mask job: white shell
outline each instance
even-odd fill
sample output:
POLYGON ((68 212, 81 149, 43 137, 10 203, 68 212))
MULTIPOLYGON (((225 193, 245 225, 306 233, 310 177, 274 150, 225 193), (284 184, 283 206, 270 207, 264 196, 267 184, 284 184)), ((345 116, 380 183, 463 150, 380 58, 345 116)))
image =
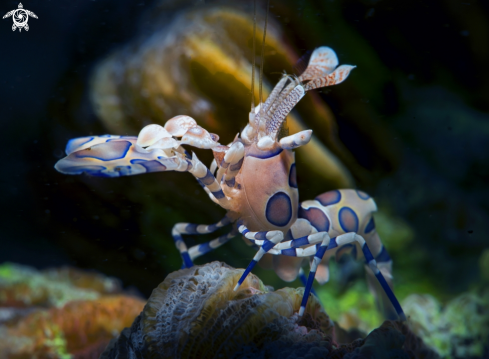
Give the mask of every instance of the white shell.
POLYGON ((300 76, 301 80, 309 80, 326 76, 329 74, 338 66, 339 62, 336 54, 333 49, 323 46, 325 47, 320 47, 315 50, 310 58, 308 66, 302 75, 300 76))

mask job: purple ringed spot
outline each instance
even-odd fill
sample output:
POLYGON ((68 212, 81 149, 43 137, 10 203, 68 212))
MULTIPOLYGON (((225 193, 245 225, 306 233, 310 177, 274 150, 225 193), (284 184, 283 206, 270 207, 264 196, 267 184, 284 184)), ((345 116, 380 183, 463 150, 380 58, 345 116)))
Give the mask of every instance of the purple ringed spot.
POLYGON ((357 195, 362 199, 365 200, 367 200, 371 197, 368 194, 362 191, 356 190, 357 195))
POLYGON ((297 181, 296 170, 296 166, 294 162, 291 166, 289 174, 289 186, 293 188, 298 188, 297 181))
POLYGON ((272 224, 278 227, 283 227, 287 225, 290 221, 292 217, 292 210, 291 201, 289 197, 286 193, 282 192, 278 192, 269 198, 266 208, 265 214, 268 221, 272 224))
POLYGON ((330 221, 326 215, 321 209, 317 208, 313 208, 305 209, 300 207, 299 213, 299 217, 302 218, 307 219, 311 224, 318 232, 328 232, 330 227, 330 221))
POLYGON ((339 190, 334 190, 321 194, 315 198, 319 203, 320 201, 321 205, 326 206, 332 205, 340 202, 341 200, 341 194, 339 190))
POLYGON ((129 150, 132 144, 128 141, 112 141, 92 146, 94 147, 78 151, 74 154, 76 158, 92 158, 97 159, 103 161, 111 161, 124 158, 129 150))
POLYGON ((353 232, 357 232, 359 223, 358 218, 354 211, 350 208, 348 207, 345 207, 341 208, 338 214, 339 223, 341 227, 345 232, 346 233, 353 232))

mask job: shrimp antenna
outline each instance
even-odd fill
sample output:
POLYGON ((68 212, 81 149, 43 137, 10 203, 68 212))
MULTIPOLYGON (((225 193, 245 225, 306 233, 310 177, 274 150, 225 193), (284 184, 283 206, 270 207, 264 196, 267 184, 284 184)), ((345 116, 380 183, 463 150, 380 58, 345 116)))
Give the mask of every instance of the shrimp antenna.
POLYGON ((256 40, 255 42, 256 36, 256 0, 254 0, 254 7, 253 28, 253 43, 252 64, 252 68, 251 89, 251 108, 250 117, 254 118, 255 112, 254 107, 255 109, 254 98, 254 91, 255 69, 256 47, 256 40))
MULTIPOLYGON (((264 29, 262 46, 261 51, 261 64, 260 68, 259 87, 259 99, 261 105, 262 103, 262 89, 263 77, 264 57, 264 52, 266 35, 267 25, 268 21, 270 0, 267 0, 267 9, 266 13, 264 29)), ((261 107, 260 105, 260 109, 261 111, 261 107)))

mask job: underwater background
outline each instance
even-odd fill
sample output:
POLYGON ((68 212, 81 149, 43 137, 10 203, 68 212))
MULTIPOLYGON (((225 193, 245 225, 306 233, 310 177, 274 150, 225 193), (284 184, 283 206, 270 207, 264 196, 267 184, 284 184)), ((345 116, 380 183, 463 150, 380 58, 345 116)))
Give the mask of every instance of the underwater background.
MULTIPOLYGON (((22 332, 22 328, 42 328, 50 320, 29 317, 37 308, 50 309, 51 319, 64 310, 74 314, 95 313, 85 301, 99 300, 108 319, 125 318, 111 327, 95 331, 88 343, 98 351, 125 327, 129 327, 152 292, 169 274, 179 269, 182 263, 171 237, 171 227, 175 222, 215 223, 225 212, 211 201, 191 175, 173 172, 112 179, 62 175, 53 169, 69 139, 94 134, 136 135, 147 123, 163 123, 174 115, 187 114, 227 144, 246 124, 249 108, 249 84, 243 82, 251 59, 252 1, 30 0, 22 5, 39 17, 29 19, 29 31, 12 31, 11 17, 0 21, 0 124, 3 141, 0 232, 0 308, 0 334, 31 337, 46 335, 22 332), (231 61, 241 66, 225 66, 231 61)), ((271 1, 269 31, 264 59, 265 87, 275 84, 283 72, 299 73, 304 58, 319 46, 331 46, 342 63, 357 66, 345 83, 307 95, 294 112, 288 126, 300 124, 312 129, 322 153, 297 152, 297 166, 300 200, 310 199, 330 189, 352 187, 369 193, 378 202, 377 229, 394 262, 394 290, 412 321, 415 333, 443 358, 489 358, 489 3, 471 0, 392 1, 388 0, 289 0, 271 1), (315 166, 307 158, 325 159, 315 166)), ((343 328, 365 334, 384 322, 364 281, 363 266, 344 256, 338 265, 332 264, 331 282, 315 288, 327 314, 343 328)), ((245 268, 256 252, 238 238, 197 260, 197 265, 218 260, 236 268, 245 268)), ((90 352, 77 335, 88 328, 76 327, 51 336, 45 355, 64 356, 90 352)), ((303 286, 300 281, 282 282, 271 269, 257 268, 252 272, 274 289, 303 286)), ((18 1, 1 1, 0 14, 18 8, 18 1)), ((259 3, 258 30, 263 24, 265 1, 259 3)), ((188 238, 189 245, 214 238, 188 238)), ((204 163, 210 163, 212 156, 197 152, 204 163)), ((0 353, 7 353, 6 343, 0 341, 0 353)))

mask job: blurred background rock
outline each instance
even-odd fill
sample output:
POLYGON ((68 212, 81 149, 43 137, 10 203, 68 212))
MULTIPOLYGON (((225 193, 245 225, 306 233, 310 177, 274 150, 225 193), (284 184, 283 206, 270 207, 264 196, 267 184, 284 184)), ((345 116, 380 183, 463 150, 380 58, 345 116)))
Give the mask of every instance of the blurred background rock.
MULTIPOLYGON (((93 134, 135 134, 148 122, 162 123, 175 114, 191 114, 205 127, 219 135, 225 144, 246 124, 249 103, 248 84, 243 82, 251 54, 251 43, 238 34, 248 31, 252 12, 250 1, 97 1, 31 1, 23 4, 40 18, 32 19, 29 32, 12 32, 9 20, 0 21, 0 73, 1 131, 3 139, 0 240, 0 262, 9 261, 42 268, 63 265, 92 269, 121 279, 124 286, 134 286, 146 296, 169 273, 179 268, 181 263, 170 236, 171 225, 178 221, 212 223, 220 219, 224 211, 209 201, 192 176, 173 172, 114 179, 62 176, 52 167, 61 156, 69 138, 93 134), (147 64, 165 58, 164 43, 149 39, 164 39, 166 34, 186 34, 197 42, 202 33, 193 29, 201 10, 222 12, 217 21, 203 20, 214 47, 211 52, 200 52, 193 61, 183 61, 180 54, 188 54, 189 42, 178 42, 172 50, 185 81, 175 78, 166 81, 173 88, 163 96, 169 105, 158 107, 158 85, 147 64), (111 61, 118 61, 120 72, 147 74, 147 82, 134 85, 127 76, 101 81, 117 94, 123 118, 119 124, 109 123, 98 101, 97 72, 111 61), (234 73, 222 71, 222 58, 241 64, 234 73), (226 28, 226 19, 237 12, 244 20, 226 28)), ((307 155, 298 154, 298 181, 302 201, 333 188, 352 185, 373 195, 379 204, 378 229, 393 259, 396 290, 401 300, 413 293, 430 294, 445 304, 463 292, 476 288, 485 272, 477 267, 489 235, 489 140, 489 3, 466 0, 400 1, 350 0, 346 1, 288 0, 271 2, 270 36, 265 51, 265 86, 273 84, 284 70, 293 73, 295 62, 318 46, 331 46, 337 53, 341 63, 358 65, 346 83, 308 95, 298 107, 288 127, 303 125, 313 129, 321 152, 334 166, 321 169, 319 179, 307 163, 307 155), (337 176, 328 176, 331 167, 337 176)), ((361 275, 354 265, 333 269, 333 281, 320 289, 323 300, 336 300, 343 310, 327 313, 334 319, 366 328, 382 323, 375 313, 361 275)), ((196 261, 202 263, 218 259, 238 268, 246 266, 255 252, 238 239, 196 261)), ((279 288, 285 286, 272 271, 256 270, 266 284, 279 288)), ((17 1, 3 1, 0 8, 4 13, 17 7, 17 1)), ((162 65, 162 73, 175 74, 162 65)))

